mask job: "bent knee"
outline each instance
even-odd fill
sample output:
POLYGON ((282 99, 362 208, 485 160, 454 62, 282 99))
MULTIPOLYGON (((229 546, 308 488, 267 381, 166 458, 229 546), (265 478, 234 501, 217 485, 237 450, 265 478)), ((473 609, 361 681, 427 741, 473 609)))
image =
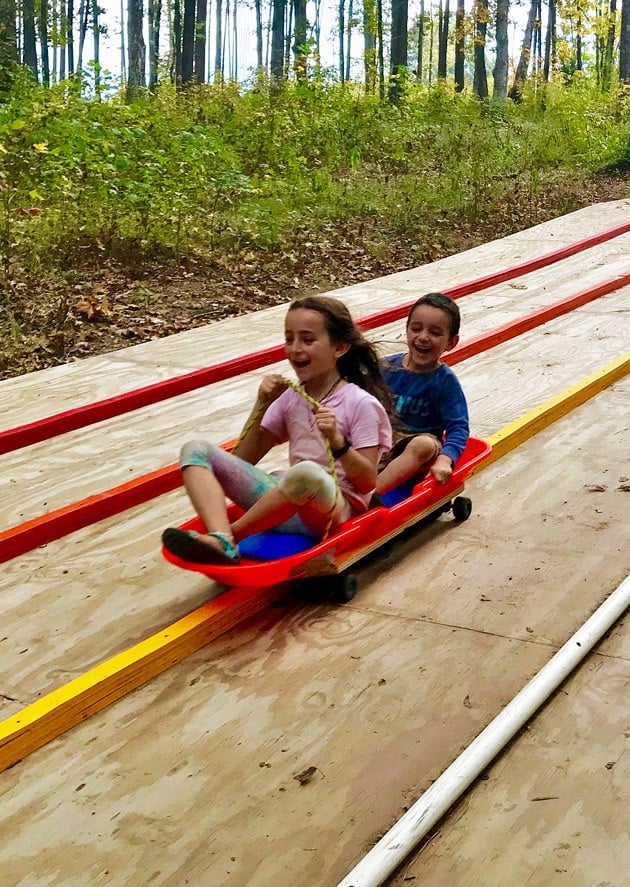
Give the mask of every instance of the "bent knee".
POLYGON ((431 436, 427 435, 419 435, 411 440, 408 445, 407 450, 420 465, 436 457, 439 453, 441 448, 437 440, 431 436))
POLYGON ((202 439, 194 439, 184 444, 180 452, 179 462, 179 466, 182 470, 187 467, 194 466, 203 467, 212 470, 211 454, 214 447, 215 446, 202 439))
POLYGON ((294 505, 303 505, 312 499, 333 501, 336 494, 335 482, 331 476, 320 464, 308 460, 292 465, 283 476, 278 487, 294 505))

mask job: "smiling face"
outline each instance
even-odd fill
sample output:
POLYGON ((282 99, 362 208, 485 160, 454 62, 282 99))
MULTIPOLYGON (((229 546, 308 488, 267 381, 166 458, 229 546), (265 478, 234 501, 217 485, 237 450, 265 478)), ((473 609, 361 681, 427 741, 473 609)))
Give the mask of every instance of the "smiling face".
POLYGON ((408 352, 408 358, 407 369, 416 372, 429 372, 438 367, 440 356, 455 347, 460 337, 451 335, 451 318, 446 311, 428 304, 420 304, 413 312, 410 318, 406 329, 408 352))
POLYGON ((324 317, 319 311, 303 308, 297 308, 288 312, 285 322, 285 349, 287 357, 300 382, 311 392, 320 386, 324 386, 338 376, 337 361, 349 348, 348 343, 333 343, 326 327, 324 317))

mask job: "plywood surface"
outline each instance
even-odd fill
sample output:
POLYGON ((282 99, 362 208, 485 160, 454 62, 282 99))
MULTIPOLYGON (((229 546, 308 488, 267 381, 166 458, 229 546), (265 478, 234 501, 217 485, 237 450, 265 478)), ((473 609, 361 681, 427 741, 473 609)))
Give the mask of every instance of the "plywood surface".
MULTIPOLYGON (((395 543, 389 558, 373 557, 359 568, 361 591, 352 604, 341 609, 293 595, 0 775, 0 882, 4 885, 179 884, 332 887, 630 572, 627 538, 629 433, 626 378, 470 480, 467 490, 475 505, 471 520, 456 527, 446 518, 395 543)), ((623 621, 439 831, 439 835, 410 866, 407 877, 431 884, 558 883, 622 883, 618 877, 628 823, 623 756, 630 649, 623 621)), ((191 513, 182 492, 176 492, 6 563, 0 578, 2 608, 0 712, 3 717, 200 605, 221 590, 197 575, 181 573, 160 559, 159 531, 191 513)), ((457 367, 469 397, 475 431, 487 434, 628 350, 628 291, 615 294, 457 367)), ((100 427, 3 458, 4 508, 35 512, 45 501, 64 503, 86 491, 174 460, 177 448, 203 415, 201 393, 112 423, 106 440, 100 427)), ((629 202, 581 215, 547 224, 544 241, 528 232, 490 245, 457 270, 461 280, 487 271, 489 257, 501 267, 520 251, 548 251, 550 238, 574 240, 630 216, 629 202)), ((203 392, 212 402, 212 439, 230 438, 256 387, 254 375, 203 392)), ((519 311, 523 291, 511 289, 462 299, 467 334, 494 327, 519 311)), ((15 380, 15 391, 27 401, 44 379, 64 378, 58 403, 71 401, 74 369, 33 380, 15 380)), ((530 309, 560 298, 569 276, 532 285, 530 309)), ((161 372, 167 342, 140 347, 148 375, 161 372)), ((364 314, 383 308, 381 281, 365 289, 364 314)), ((392 300, 410 299, 404 273, 386 281, 392 300)), ((603 277, 629 261, 624 250, 600 263, 603 277)), ((123 377, 103 376, 98 396, 110 396, 123 377)), ((279 316, 275 308, 269 343, 277 341, 279 316)), ((386 331, 393 351, 401 329, 386 331)), ((127 353, 110 358, 125 364, 127 353)))

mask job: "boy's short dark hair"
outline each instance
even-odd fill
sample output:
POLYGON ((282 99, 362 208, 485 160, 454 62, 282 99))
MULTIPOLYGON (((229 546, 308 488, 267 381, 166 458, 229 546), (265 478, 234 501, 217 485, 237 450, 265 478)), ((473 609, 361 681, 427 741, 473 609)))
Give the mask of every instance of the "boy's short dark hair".
POLYGON ((449 316, 450 324, 450 335, 453 337, 459 334, 461 320, 459 308, 455 301, 449 296, 443 293, 437 292, 432 292, 424 295, 417 299, 410 309, 407 318, 406 324, 408 327, 413 313, 418 306, 426 304, 444 311, 449 316))

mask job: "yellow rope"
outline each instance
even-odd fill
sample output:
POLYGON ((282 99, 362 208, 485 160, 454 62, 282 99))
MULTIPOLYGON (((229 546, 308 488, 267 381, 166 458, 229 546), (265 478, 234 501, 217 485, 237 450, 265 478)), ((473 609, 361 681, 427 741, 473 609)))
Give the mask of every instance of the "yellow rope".
MULTIPOLYGON (((335 509, 339 492, 339 486, 334 457, 332 451, 329 439, 322 435, 327 455, 330 472, 335 484, 335 498, 329 514, 322 540, 328 537, 332 523, 335 509)), ((257 410, 251 414, 241 432, 236 447, 245 438, 255 424, 259 423, 259 421, 269 405, 261 404, 257 410)), ((299 385, 286 378, 282 378, 284 382, 297 393, 305 399, 312 407, 315 412, 320 408, 320 403, 312 397, 299 385)))

